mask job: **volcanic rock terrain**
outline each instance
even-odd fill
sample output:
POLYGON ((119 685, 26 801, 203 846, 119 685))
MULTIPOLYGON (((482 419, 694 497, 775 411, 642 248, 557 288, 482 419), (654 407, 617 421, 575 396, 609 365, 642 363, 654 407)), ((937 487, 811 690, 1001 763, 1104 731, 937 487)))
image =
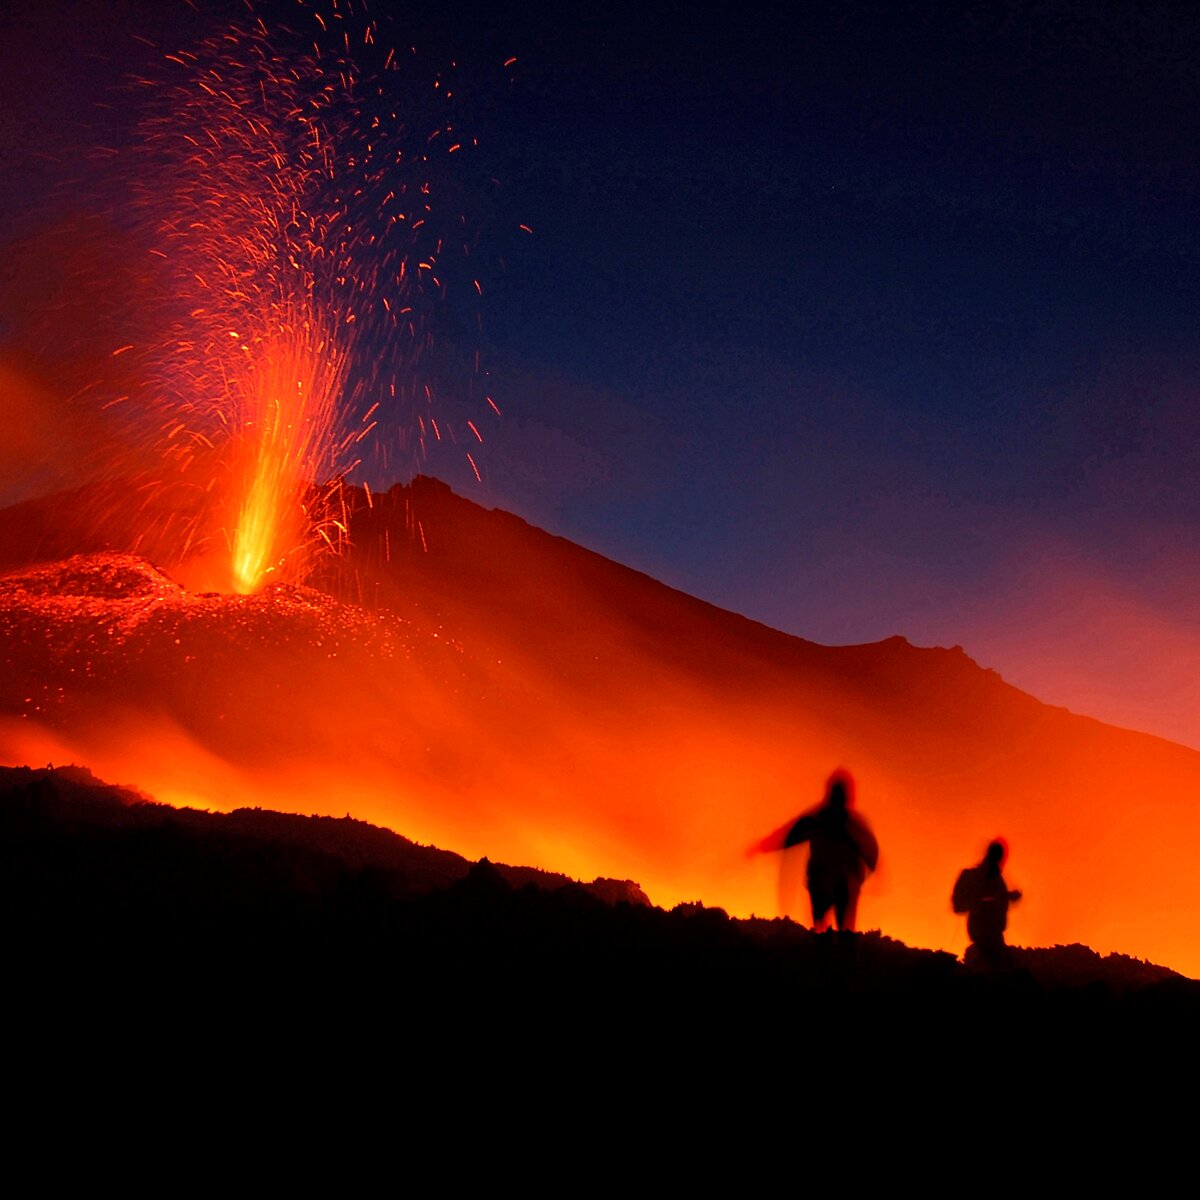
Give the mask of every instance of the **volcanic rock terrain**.
POLYGON ((1039 703, 955 649, 917 649, 899 637, 868 646, 822 647, 715 608, 505 514, 482 509, 428 479, 353 504, 349 549, 325 562, 304 587, 278 583, 251 597, 198 593, 179 586, 188 563, 131 556, 130 540, 95 534, 85 493, 23 505, 0 516, 0 754, 7 763, 85 762, 103 776, 131 782, 160 800, 225 811, 257 805, 300 814, 348 814, 475 858, 489 857, 582 877, 635 878, 658 905, 698 900, 741 916, 805 912, 796 884, 772 857, 747 857, 746 848, 819 797, 831 768, 849 767, 882 847, 881 869, 864 890, 859 922, 914 945, 961 951, 965 932, 947 904, 953 878, 998 833, 1011 841, 1010 883, 1026 892, 1009 931, 1018 944, 1085 943, 1102 953, 1124 952, 1200 975, 1193 934, 1200 886, 1189 864, 1200 829, 1200 754, 1039 703))

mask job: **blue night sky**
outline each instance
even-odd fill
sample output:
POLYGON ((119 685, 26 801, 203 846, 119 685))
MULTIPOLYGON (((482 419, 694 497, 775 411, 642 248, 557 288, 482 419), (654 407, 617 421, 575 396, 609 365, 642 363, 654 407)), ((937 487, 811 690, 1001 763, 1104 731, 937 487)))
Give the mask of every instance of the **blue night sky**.
MULTIPOLYGON (((454 56, 479 78, 473 116, 488 169, 501 183, 484 220, 483 349, 504 419, 487 421, 478 484, 457 451, 432 454, 425 467, 480 503, 498 506, 714 603, 820 642, 865 642, 900 632, 918 644, 954 644, 1045 700, 1200 746, 1199 407, 1200 13, 1186 5, 1135 3, 812 3, 786 7, 649 2, 578 13, 558 5, 372 4, 431 62, 454 56)), ((129 3, 57 5, 71 20, 9 12, 0 22, 20 69, 4 86, 11 175, 0 196, 0 218, 19 233, 46 213, 39 196, 66 167, 44 162, 40 149, 95 135, 120 141, 121 114, 92 115, 88 100, 151 52, 131 31, 167 47, 212 27, 241 6, 129 3)))

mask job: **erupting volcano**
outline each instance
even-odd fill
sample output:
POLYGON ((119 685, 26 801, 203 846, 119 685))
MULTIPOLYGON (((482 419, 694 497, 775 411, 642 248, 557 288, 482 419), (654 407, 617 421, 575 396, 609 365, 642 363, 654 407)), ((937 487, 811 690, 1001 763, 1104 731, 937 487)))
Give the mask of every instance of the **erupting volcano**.
POLYGON ((181 566, 197 587, 250 594, 272 581, 302 582, 318 552, 337 549, 346 531, 339 488, 366 456, 382 471, 410 470, 425 457, 426 439, 459 443, 473 470, 485 414, 499 413, 487 391, 470 329, 483 288, 474 254, 482 223, 470 209, 483 192, 472 155, 478 140, 463 128, 455 63, 430 73, 414 50, 398 48, 361 5, 335 3, 328 12, 297 5, 297 29, 250 20, 186 50, 165 54, 155 73, 129 81, 123 91, 142 113, 133 144, 106 168, 108 187, 123 198, 98 226, 81 222, 65 287, 100 308, 123 339, 97 358, 83 358, 61 420, 101 431, 88 474, 119 482, 95 515, 97 528, 132 527, 134 543, 164 565, 181 566), (126 256, 120 282, 109 271, 110 246, 126 256), (463 420, 438 407, 442 388, 452 393, 463 420))
MULTIPOLYGON (((878 841, 878 869, 862 888, 858 922, 918 946, 962 951, 966 931, 948 902, 956 874, 1002 834, 1010 844, 1011 941, 1028 945, 1085 942, 1099 952, 1135 954, 1200 977, 1194 930, 1200 887, 1190 862, 1200 835, 1200 753, 1039 702, 955 648, 918 649, 903 638, 833 648, 788 635, 704 602, 496 509, 486 510, 418 471, 431 444, 452 444, 478 481, 483 420, 500 415, 474 340, 481 294, 472 135, 458 110, 463 86, 452 63, 426 79, 419 59, 352 3, 326 10, 303 6, 299 33, 250 20, 177 54, 129 86, 142 109, 136 140, 106 168, 130 202, 102 220, 123 258, 122 288, 90 278, 110 261, 100 254, 46 289, 80 307, 107 288, 118 296, 65 357, 50 400, 13 382, 10 416, 60 408, 71 461, 48 485, 40 462, 22 501, 0 511, 0 764, 76 762, 167 803, 219 810, 261 805, 296 814, 348 814, 472 857, 640 884, 656 905, 700 900, 738 915, 804 915, 774 861, 745 851, 818 800, 831 770, 848 769, 878 841)), ((32 361, 13 352, 0 383, 34 377, 32 361)), ((46 322, 77 310, 55 301, 46 322)))
POLYGON ((920 650, 901 640, 837 649, 802 641, 709 606, 500 512, 482 510, 430 480, 376 495, 347 491, 347 550, 323 561, 307 587, 277 584, 252 597, 189 594, 144 561, 112 554, 59 561, 69 550, 90 548, 70 516, 82 498, 32 502, 5 514, 4 563, 47 559, 47 565, 8 570, 0 592, 5 667, 0 752, 5 762, 84 761, 104 777, 134 782, 161 800, 224 810, 255 804, 298 813, 348 813, 460 852, 574 874, 636 879, 657 904, 699 899, 739 915, 776 913, 780 902, 775 861, 745 856, 751 842, 816 800, 832 765, 849 764, 880 845, 880 868, 862 890, 859 922, 920 946, 963 949, 965 932, 947 902, 956 873, 1001 829, 1013 845, 1007 876, 1026 893, 1011 919, 1011 940, 1038 945, 1083 941, 1099 951, 1135 954, 1198 975, 1192 928, 1200 891, 1187 867, 1199 820, 1190 799, 1200 787, 1200 754, 1046 706, 977 666, 960 650, 920 650))

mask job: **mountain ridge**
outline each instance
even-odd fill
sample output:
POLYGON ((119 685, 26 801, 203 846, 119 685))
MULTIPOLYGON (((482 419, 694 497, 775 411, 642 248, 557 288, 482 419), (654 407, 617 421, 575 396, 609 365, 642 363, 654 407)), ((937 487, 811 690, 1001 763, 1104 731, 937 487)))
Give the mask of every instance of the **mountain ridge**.
MULTIPOLYGON (((1011 914, 1014 940, 1045 945, 1085 942, 1102 953, 1131 952, 1200 975, 1191 932, 1200 900, 1187 852, 1200 838, 1200 753, 1040 702, 956 648, 918 648, 899 636, 858 646, 824 647, 713 606, 497 509, 485 509, 424 478, 371 497, 350 492, 346 553, 320 562, 306 589, 273 584, 250 598, 148 587, 134 635, 126 638, 109 582, 121 569, 102 555, 63 572, 44 567, 41 585, 16 560, 97 543, 71 529, 95 520, 83 492, 72 493, 61 516, 0 513, 0 662, 0 762, 83 761, 105 776, 129 779, 171 803, 227 810, 254 804, 304 814, 343 811, 475 859, 487 855, 577 877, 636 878, 658 905, 701 899, 738 915, 804 912, 800 880, 783 876, 777 859, 746 857, 745 848, 818 799, 831 768, 849 767, 882 847, 881 870, 864 891, 862 918, 909 943, 961 951, 964 931, 946 903, 955 874, 999 834, 1010 839, 1014 880, 1027 897, 1011 914)), ((102 541, 110 555, 122 548, 119 521, 102 541)))

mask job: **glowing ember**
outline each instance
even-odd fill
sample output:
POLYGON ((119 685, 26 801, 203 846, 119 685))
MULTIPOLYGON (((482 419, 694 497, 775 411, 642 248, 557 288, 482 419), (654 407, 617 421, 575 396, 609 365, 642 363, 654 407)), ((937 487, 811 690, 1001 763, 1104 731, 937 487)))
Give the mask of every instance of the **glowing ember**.
MULTIPOLYGON (((232 28, 193 50, 165 55, 163 77, 136 81, 149 100, 139 153, 130 157, 135 220, 160 271, 155 306, 165 324, 152 346, 127 345, 147 376, 126 417, 144 440, 147 424, 163 471, 139 490, 143 498, 175 492, 189 501, 168 503, 172 560, 207 551, 213 566, 200 585, 251 593, 269 578, 302 579, 314 548, 338 546, 346 528, 338 509, 341 481, 359 465, 358 449, 382 415, 420 430, 412 450, 421 453, 427 428, 454 439, 454 430, 431 419, 435 354, 477 361, 438 335, 450 296, 479 297, 462 194, 463 159, 476 142, 459 127, 451 76, 415 81, 409 55, 387 47, 378 24, 344 3, 325 15, 301 4, 302 32, 268 30, 261 22, 232 28)), ((471 421, 471 441, 483 438, 471 421)))

